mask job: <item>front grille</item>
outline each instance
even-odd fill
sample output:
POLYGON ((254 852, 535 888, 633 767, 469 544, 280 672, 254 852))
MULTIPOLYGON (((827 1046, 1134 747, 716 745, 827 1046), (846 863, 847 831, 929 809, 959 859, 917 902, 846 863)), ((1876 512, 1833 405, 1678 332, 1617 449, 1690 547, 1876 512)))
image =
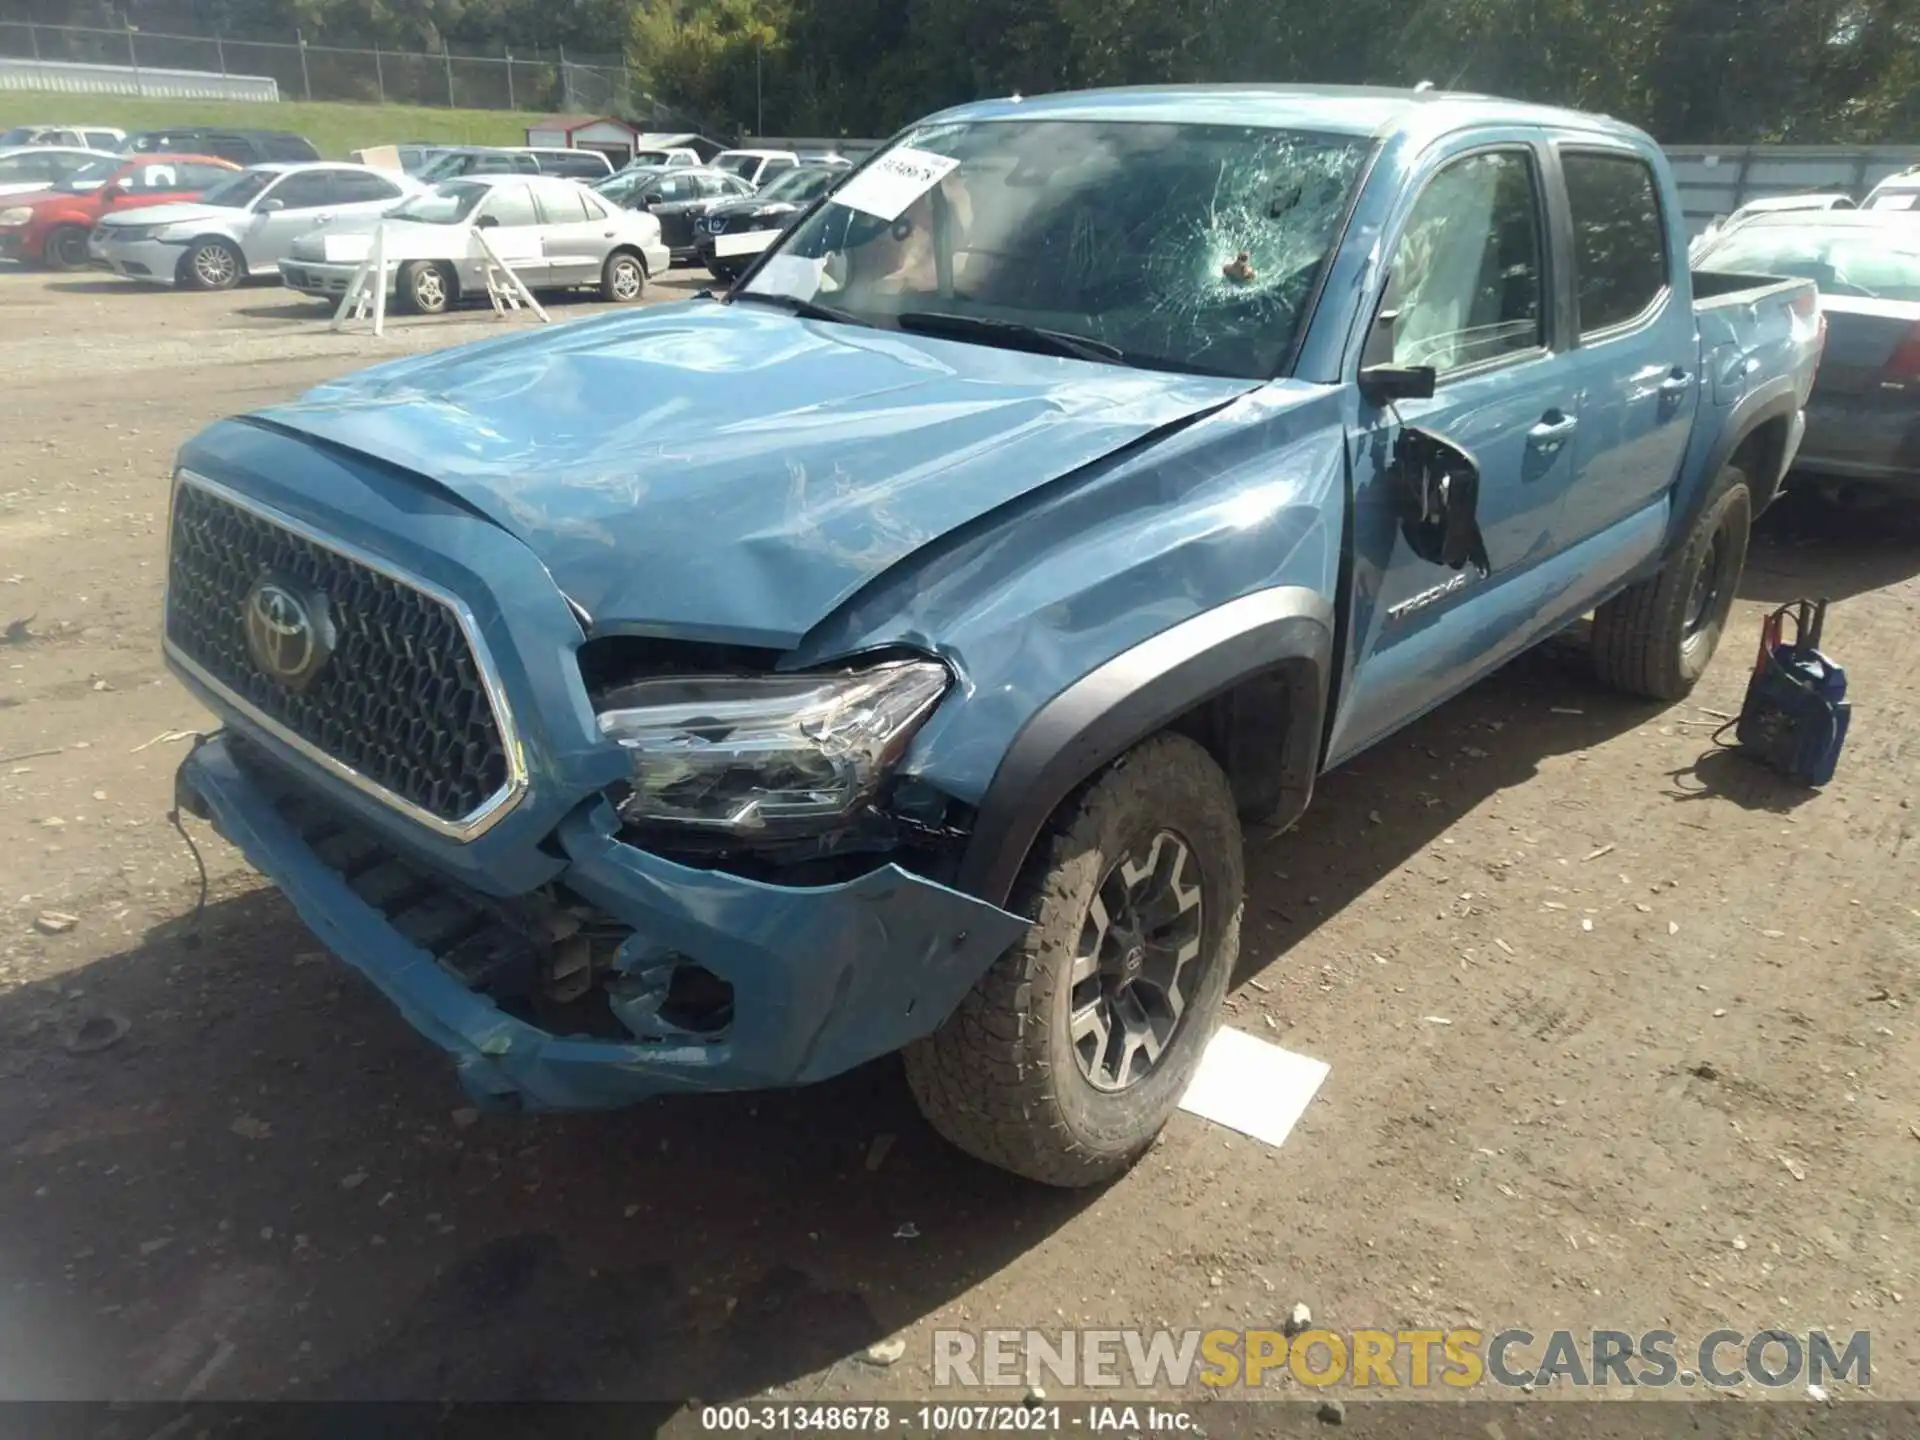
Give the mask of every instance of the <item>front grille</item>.
POLYGON ((212 681, 298 740, 424 814, 452 826, 473 817, 504 791, 512 773, 505 741, 467 636, 455 611, 438 599, 185 480, 176 489, 171 527, 165 627, 168 642, 212 681), (257 665, 247 643, 246 614, 250 590, 265 575, 309 595, 323 596, 334 630, 334 650, 301 689, 291 688, 257 665))

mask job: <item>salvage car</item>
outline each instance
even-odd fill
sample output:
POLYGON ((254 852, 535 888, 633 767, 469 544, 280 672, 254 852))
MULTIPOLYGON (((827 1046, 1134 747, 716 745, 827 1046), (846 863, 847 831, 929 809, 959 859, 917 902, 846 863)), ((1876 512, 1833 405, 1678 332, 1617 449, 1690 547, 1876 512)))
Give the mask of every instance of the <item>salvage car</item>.
POLYGON ((359 265, 371 253, 375 228, 384 229, 389 288, 401 305, 420 313, 441 313, 465 297, 486 298, 485 254, 472 239, 473 229, 484 229, 503 260, 530 289, 594 286, 607 301, 626 303, 641 300, 648 275, 662 273, 670 263, 657 220, 643 212, 625 211, 606 202, 578 182, 547 177, 475 176, 439 184, 379 216, 334 226, 297 238, 279 267, 283 284, 306 295, 337 302, 344 296, 359 265))
POLYGON ((643 209, 657 217, 674 263, 686 263, 697 257, 695 224, 713 205, 754 195, 753 186, 733 173, 716 169, 675 167, 670 169, 628 171, 596 186, 597 193, 628 208, 643 209))
POLYGON ((1816 284, 1829 333, 1822 366, 1806 410, 1806 431, 1797 466, 1816 489, 1843 503, 1872 502, 1920 490, 1920 215, 1902 210, 1869 210, 1767 215, 1722 235, 1699 256, 1699 263, 1710 267, 1803 277, 1816 284))
POLYGON ((272 164, 249 167, 208 190, 196 201, 154 207, 134 215, 106 214, 88 237, 89 258, 125 278, 203 290, 224 290, 252 276, 273 276, 294 238, 321 226, 377 214, 421 188, 411 177, 364 166, 326 162, 307 164, 272 164))
POLYGON ((642 148, 634 151, 617 174, 636 169, 657 169, 699 167, 705 163, 698 152, 690 148, 680 147, 642 148))
POLYGON ((810 166, 786 172, 753 196, 715 202, 693 221, 693 237, 698 258, 716 279, 728 282, 847 172, 841 167, 810 166))
POLYGON ((735 149, 722 152, 711 161, 712 168, 728 171, 738 176, 758 189, 796 166, 801 162, 795 152, 780 150, 735 149))
POLYGON ((54 146, 102 151, 116 151, 126 142, 126 132, 116 127, 83 124, 79 125, 29 125, 15 126, 0 134, 0 149, 27 146, 54 146))
POLYGON ((1920 167, 1902 171, 1879 182, 1869 193, 1862 207, 1869 210, 1908 211, 1920 208, 1920 167))
POLYGON ((1672 700, 1690 691, 1721 640, 1749 538, 1795 452, 1822 338, 1811 281, 1688 271, 1681 199, 1662 151, 1641 131, 1602 117, 1446 92, 1211 85, 964 104, 906 130, 766 251, 724 298, 704 297, 395 360, 200 432, 176 462, 163 631, 169 665, 225 726, 182 761, 175 794, 275 881, 314 930, 452 1059, 478 1101, 534 1109, 611 1107, 652 1095, 807 1084, 895 1050, 932 1126, 974 1156, 1053 1185, 1090 1185, 1135 1162, 1169 1119, 1218 1023, 1240 943, 1244 819, 1285 827, 1306 809, 1317 778, 1590 611, 1597 673, 1626 692, 1672 700))
POLYGON ((209 154, 222 157, 244 167, 274 162, 301 162, 321 160, 318 150, 306 138, 287 131, 211 126, 181 126, 135 132, 119 148, 130 154, 174 152, 209 154))
POLYGON ((90 231, 106 213, 120 214, 161 204, 193 199, 240 169, 229 161, 207 156, 171 155, 161 158, 105 157, 75 170, 48 190, 21 197, 18 203, 0 202, 0 256, 69 272, 89 265, 88 239, 90 231))
POLYGON ((610 158, 596 150, 549 147, 469 147, 449 148, 423 166, 418 173, 421 180, 430 182, 472 175, 505 174, 544 174, 592 182, 608 178, 614 173, 610 158))
POLYGON ((1851 196, 1836 192, 1824 192, 1763 197, 1744 204, 1725 217, 1710 224, 1707 229, 1690 242, 1689 259, 1695 259, 1721 236, 1760 215, 1805 211, 1848 210, 1857 208, 1851 196))

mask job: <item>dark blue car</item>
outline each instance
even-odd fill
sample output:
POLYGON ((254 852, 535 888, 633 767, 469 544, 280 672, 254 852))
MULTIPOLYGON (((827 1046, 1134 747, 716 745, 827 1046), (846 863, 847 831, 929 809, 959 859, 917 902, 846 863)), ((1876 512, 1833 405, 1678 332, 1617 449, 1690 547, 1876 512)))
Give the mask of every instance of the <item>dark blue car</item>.
POLYGON ((666 1092, 798 1085, 904 1048, 908 1081, 931 1123, 971 1153, 1041 1181, 1075 1186, 1113 1175, 1152 1145, 1218 1022, 1242 923, 1242 817, 1290 824, 1320 776, 1589 610, 1601 675, 1651 697, 1685 695, 1715 652, 1757 514, 1794 456, 1822 335, 1809 282, 1688 272, 1680 202, 1658 148, 1618 122, 1481 97, 1239 86, 1092 93, 970 104, 902 133, 754 260, 726 300, 699 298, 391 362, 201 433, 178 457, 164 639, 172 667, 227 724, 180 767, 179 792, 282 887, 314 930, 451 1056, 474 1096, 534 1108, 607 1107, 666 1092))

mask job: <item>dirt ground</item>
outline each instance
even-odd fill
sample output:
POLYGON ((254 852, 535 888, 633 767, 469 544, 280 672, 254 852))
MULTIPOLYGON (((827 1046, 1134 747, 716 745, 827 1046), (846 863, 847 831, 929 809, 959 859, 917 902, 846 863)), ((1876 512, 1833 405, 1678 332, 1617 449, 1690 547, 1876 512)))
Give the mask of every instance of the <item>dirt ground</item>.
POLYGON ((934 1327, 1275 1324, 1297 1300, 1330 1327, 1521 1326, 1872 1332, 1873 1395, 1920 1398, 1920 1031, 1920 783, 1920 519, 1852 520, 1789 502, 1762 522, 1732 638, 1692 703, 1666 709, 1601 692, 1568 648, 1537 652, 1328 779, 1303 825, 1252 847, 1244 961, 1230 1022, 1331 1063, 1331 1075, 1293 1137, 1277 1151, 1182 1115, 1137 1171, 1098 1194, 1047 1193, 950 1154, 917 1118, 892 1062, 801 1092, 660 1102, 614 1116, 472 1120, 447 1066, 203 826, 193 825, 213 876, 201 946, 183 940, 196 889, 190 854, 165 819, 183 736, 208 718, 163 671, 156 652, 167 472, 173 448, 199 426, 378 358, 495 333, 490 314, 400 323, 388 340, 329 334, 314 308, 266 288, 208 297, 0 271, 0 1151, 0 1397, 79 1398, 926 1398, 934 1327), (1816 591, 1836 598, 1827 644, 1849 666, 1857 715, 1838 779, 1820 795, 1799 794, 1710 745, 1719 717, 1736 709, 1762 607, 1816 591), (861 1352, 897 1335, 907 1350, 889 1366, 861 1352), (65 934, 38 933, 47 911, 78 917, 65 934))

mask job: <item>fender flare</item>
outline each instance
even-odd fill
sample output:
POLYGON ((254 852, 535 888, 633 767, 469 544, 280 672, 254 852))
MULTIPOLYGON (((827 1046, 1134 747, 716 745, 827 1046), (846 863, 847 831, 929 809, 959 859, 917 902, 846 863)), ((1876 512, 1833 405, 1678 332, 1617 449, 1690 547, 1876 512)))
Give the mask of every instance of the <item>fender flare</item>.
POLYGON ((1004 906, 1028 854, 1053 812, 1079 784, 1139 742, 1246 681, 1260 679, 1284 685, 1292 722, 1278 746, 1280 807, 1289 822, 1304 810, 1319 769, 1334 632, 1334 612, 1329 599, 1305 587, 1281 586, 1254 592, 1181 622, 1108 660, 1054 696, 1029 717, 1003 756, 976 813, 973 831, 961 861, 957 889, 1004 906))
MULTIPOLYGON (((1778 376, 1744 395, 1730 410, 1672 532, 1672 544, 1681 544, 1703 509, 1716 479, 1737 450, 1763 423, 1796 415, 1803 408, 1793 376, 1778 376)), ((1755 487, 1754 512, 1757 516, 1777 491, 1784 478, 1786 466, 1782 464, 1781 473, 1767 477, 1749 476, 1755 487)))

